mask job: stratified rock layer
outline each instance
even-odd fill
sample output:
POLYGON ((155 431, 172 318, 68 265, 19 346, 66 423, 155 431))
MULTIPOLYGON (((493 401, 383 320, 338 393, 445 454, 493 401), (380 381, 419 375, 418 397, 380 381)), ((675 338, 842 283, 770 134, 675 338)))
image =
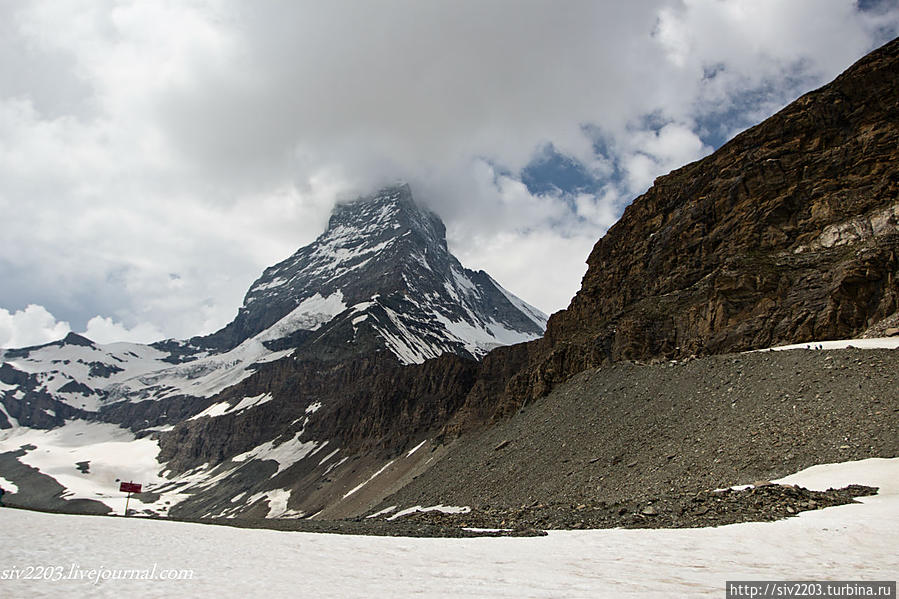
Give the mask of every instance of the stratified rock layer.
POLYGON ((476 421, 509 413, 526 401, 543 395, 573 374, 608 361, 665 358, 724 353, 804 341, 854 337, 897 311, 899 300, 899 44, 897 39, 862 59, 833 82, 803 96, 762 123, 742 133, 713 154, 657 179, 651 189, 635 200, 591 252, 582 286, 568 309, 551 316, 543 339, 528 344, 527 349, 501 348, 486 360, 527 353, 526 364, 508 381, 499 401, 474 393, 468 397, 465 418, 476 421))

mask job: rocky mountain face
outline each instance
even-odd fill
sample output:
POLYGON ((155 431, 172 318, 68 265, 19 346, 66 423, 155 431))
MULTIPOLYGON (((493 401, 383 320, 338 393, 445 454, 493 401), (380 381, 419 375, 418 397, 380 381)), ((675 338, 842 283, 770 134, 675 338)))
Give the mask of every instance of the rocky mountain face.
POLYGON ((897 246, 899 237, 899 40, 868 57, 827 86, 803 96, 772 117, 740 135, 711 156, 658 179, 645 195, 637 199, 592 251, 583 285, 568 310, 558 315, 550 330, 550 345, 563 340, 588 339, 605 347, 613 359, 729 352, 789 342, 852 337, 899 309, 897 246))
POLYGON ((501 348, 483 364, 508 360, 521 366, 505 380, 487 374, 489 393, 474 393, 467 399, 463 420, 479 422, 507 414, 584 369, 612 361, 665 359, 739 351, 805 341, 857 337, 899 311, 899 85, 899 40, 893 41, 859 61, 830 84, 803 96, 767 120, 735 137, 712 155, 658 178, 650 190, 635 200, 591 252, 582 287, 567 309, 551 316, 545 336, 523 348, 501 348))

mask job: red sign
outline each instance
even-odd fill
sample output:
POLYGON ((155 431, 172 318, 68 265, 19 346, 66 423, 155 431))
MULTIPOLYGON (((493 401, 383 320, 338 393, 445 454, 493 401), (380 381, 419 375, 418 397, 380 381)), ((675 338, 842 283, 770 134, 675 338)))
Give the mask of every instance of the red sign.
POLYGON ((129 482, 122 482, 120 485, 120 491, 128 493, 141 493, 141 488, 142 488, 141 484, 129 482))

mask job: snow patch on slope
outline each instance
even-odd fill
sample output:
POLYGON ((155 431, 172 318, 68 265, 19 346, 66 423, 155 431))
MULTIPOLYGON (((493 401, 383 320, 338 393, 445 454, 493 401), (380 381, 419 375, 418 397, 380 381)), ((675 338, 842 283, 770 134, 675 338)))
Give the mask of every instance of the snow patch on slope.
POLYGON ((490 281, 506 298, 509 302, 541 328, 545 330, 547 322, 549 317, 544 313, 535 307, 525 302, 504 288, 490 276, 486 275, 490 281))
POLYGON ((779 346, 753 351, 781 351, 802 349, 813 350, 818 349, 822 350, 845 349, 851 348, 862 349, 895 349, 899 348, 899 337, 886 337, 884 338, 874 338, 839 340, 817 341, 779 346))
POLYGON ((515 344, 536 339, 538 335, 512 330, 492 320, 485 325, 474 325, 463 320, 455 322, 440 313, 435 313, 434 317, 442 325, 448 337, 461 343, 472 355, 481 356, 498 346, 515 344))
POLYGON ((387 518, 388 521, 392 521, 405 516, 415 513, 423 513, 435 511, 448 514, 465 514, 470 512, 471 508, 468 506, 445 506, 441 504, 429 507, 415 506, 400 511, 387 518))
POLYGON ((5 491, 3 492, 14 494, 18 492, 18 486, 15 484, 0 476, 0 487, 5 491))
POLYGON ((275 352, 269 351, 259 340, 249 339, 226 353, 212 355, 190 362, 166 368, 124 381, 110 388, 110 400, 120 400, 139 401, 145 399, 159 399, 181 395, 189 395, 199 397, 209 397, 245 379, 253 373, 252 364, 274 361, 289 354, 290 350, 275 352))
POLYGON ((42 430, 20 427, 0 432, 0 453, 22 450, 26 452, 18 460, 53 478, 67 489, 62 496, 67 499, 79 498, 97 500, 116 510, 124 510, 125 496, 118 491, 120 481, 134 481, 146 485, 161 484, 164 480, 158 472, 163 467, 156 460, 159 450, 158 442, 146 437, 138 439, 129 431, 112 424, 80 421, 67 421, 65 425, 51 430, 42 430), (78 463, 86 463, 86 468, 79 469, 78 463))
POLYGON ((416 452, 423 446, 427 443, 428 439, 424 440, 409 451, 407 453, 406 457, 410 457, 416 452))
POLYGON ((388 327, 375 325, 375 329, 381 336, 390 351, 404 364, 421 363, 428 359, 437 357, 443 353, 440 348, 436 348, 409 329, 402 316, 387 306, 382 304, 381 306, 397 334, 393 333, 388 327))
POLYGON ((342 291, 338 290, 325 297, 317 293, 303 301, 292 311, 268 329, 258 334, 255 338, 260 341, 269 341, 285 337, 299 330, 316 330, 342 312, 347 308, 343 300, 342 291))
POLYGON ((241 462, 254 459, 263 461, 272 460, 279 464, 275 476, 307 456, 315 453, 325 446, 328 442, 309 441, 305 442, 299 441, 304 431, 300 431, 287 441, 279 443, 275 440, 264 443, 248 451, 231 458, 234 462, 241 462))
MULTIPOLYGON (((2 402, 0 402, 0 410, 6 418, 13 428, 19 427, 18 421, 10 415, 6 408, 2 402)), ((0 429, 0 435, 2 435, 2 429, 0 429)))
POLYGON ((850 462, 816 465, 772 482, 783 484, 799 485, 810 490, 825 491, 831 488, 840 488, 855 484, 879 487, 877 495, 858 498, 864 503, 876 502, 887 496, 899 497, 899 458, 869 458, 850 462))
POLYGON ((374 479, 383 472, 394 463, 395 460, 391 460, 368 478, 367 480, 360 484, 355 487, 342 496, 344 500, 358 491, 374 479))
POLYGON ((254 407, 267 403, 274 398, 271 394, 267 393, 251 397, 245 397, 235 405, 225 402, 220 402, 213 404, 201 412, 188 419, 193 420, 203 417, 216 417, 231 414, 235 414, 254 407))
POLYGON ((245 502, 248 506, 260 500, 267 501, 269 506, 266 518, 287 518, 292 517, 297 518, 302 517, 306 514, 299 510, 290 510, 287 506, 291 493, 289 489, 273 489, 255 494, 249 497, 245 502))

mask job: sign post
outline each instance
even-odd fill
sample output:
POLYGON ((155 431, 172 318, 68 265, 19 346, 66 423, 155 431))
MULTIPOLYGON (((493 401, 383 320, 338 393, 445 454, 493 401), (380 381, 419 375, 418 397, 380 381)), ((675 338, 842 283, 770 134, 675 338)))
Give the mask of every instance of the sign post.
POLYGON ((128 506, 130 501, 130 497, 131 493, 140 493, 142 488, 141 484, 136 484, 132 482, 121 482, 120 487, 120 492, 126 492, 127 494, 125 510, 125 516, 129 515, 128 514, 128 506))

